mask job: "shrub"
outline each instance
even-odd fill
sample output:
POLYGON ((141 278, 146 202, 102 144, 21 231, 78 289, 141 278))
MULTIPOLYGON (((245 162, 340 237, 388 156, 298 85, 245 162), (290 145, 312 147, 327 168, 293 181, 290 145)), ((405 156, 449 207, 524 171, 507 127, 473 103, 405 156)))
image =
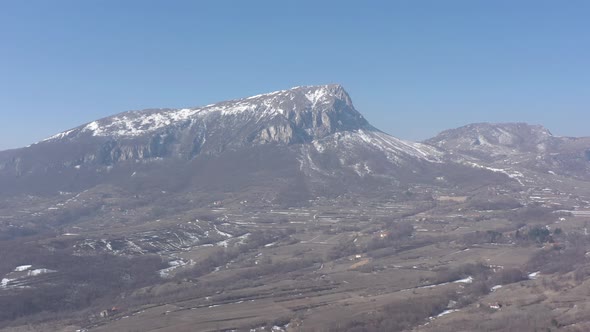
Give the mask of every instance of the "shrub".
POLYGON ((572 247, 574 248, 569 248, 562 251, 550 250, 541 250, 535 253, 527 263, 527 270, 532 271, 536 271, 538 270, 544 273, 566 273, 574 270, 576 266, 582 264, 586 261, 584 248, 578 247, 572 247))
POLYGON ((445 268, 438 270, 434 279, 435 284, 455 281, 470 276, 474 278, 486 279, 490 272, 490 268, 481 263, 469 263, 463 265, 452 268, 445 268))
POLYGON ((456 296, 452 293, 430 296, 422 296, 393 302, 385 306, 377 312, 359 317, 344 323, 334 324, 328 331, 344 331, 348 332, 357 331, 401 331, 408 330, 422 323, 430 317, 437 315, 446 309, 450 300, 456 299, 456 296))
POLYGON ((500 285, 509 284, 528 279, 526 275, 521 269, 515 268, 507 268, 499 271, 493 276, 492 281, 493 285, 500 285))

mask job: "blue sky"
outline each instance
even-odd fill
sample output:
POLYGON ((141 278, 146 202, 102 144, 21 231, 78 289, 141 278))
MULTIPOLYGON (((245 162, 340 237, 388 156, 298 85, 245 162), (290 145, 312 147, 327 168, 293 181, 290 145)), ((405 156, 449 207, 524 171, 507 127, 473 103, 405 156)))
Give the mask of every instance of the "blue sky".
POLYGON ((89 0, 53 1, 0 0, 0 149, 20 147, 92 120, 128 110, 156 107, 190 107, 302 85, 341 83, 349 92, 357 109, 375 126, 397 137, 415 140, 425 139, 443 130, 473 122, 505 122, 520 121, 546 125, 555 135, 590 136, 590 1, 499 0, 395 1, 155 1, 89 0))

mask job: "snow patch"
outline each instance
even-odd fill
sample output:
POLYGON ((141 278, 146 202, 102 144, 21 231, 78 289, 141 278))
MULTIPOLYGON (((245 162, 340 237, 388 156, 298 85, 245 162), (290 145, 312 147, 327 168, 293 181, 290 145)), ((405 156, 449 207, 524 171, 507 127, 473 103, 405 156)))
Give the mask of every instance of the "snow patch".
POLYGON ((459 311, 458 309, 449 309, 451 310, 446 310, 437 315, 436 318, 442 317, 446 315, 451 314, 451 313, 459 311))
POLYGON ((503 287, 502 285, 496 285, 492 287, 491 287, 490 291, 493 292, 503 287))
POLYGON ((20 265, 22 266, 17 266, 14 270, 14 272, 22 272, 28 270, 33 266, 31 265, 20 265))
POLYGON ((317 89, 309 92, 305 94, 305 97, 314 105, 324 98, 327 94, 328 92, 323 88, 319 89, 317 89))
POLYGON ((76 130, 77 129, 73 129, 59 133, 47 138, 42 140, 41 142, 56 140, 61 139, 66 137, 70 134, 76 130))
POLYGON ((57 271, 44 268, 39 268, 41 269, 37 269, 29 271, 28 271, 27 275, 30 276, 37 276, 43 274, 52 273, 57 272, 57 271))
POLYGON ((472 283, 473 281, 473 277, 471 276, 469 276, 466 278, 454 281, 454 283, 472 283))
POLYGON ((217 227, 217 225, 214 225, 214 230, 219 234, 222 236, 226 237, 231 238, 234 236, 232 235, 231 234, 220 231, 217 227))
POLYGON ((16 279, 12 279, 4 278, 0 281, 0 287, 5 288, 7 288, 9 283, 15 280, 16 279))
POLYGON ((515 171, 514 170, 508 171, 504 169, 494 168, 480 165, 476 163, 470 162, 465 162, 465 164, 472 167, 477 168, 485 169, 496 173, 501 173, 506 175, 511 178, 516 180, 519 184, 524 185, 520 178, 523 178, 524 176, 521 172, 515 171))
POLYGON ((175 260, 168 262, 169 267, 158 271, 160 276, 163 278, 166 278, 170 277, 170 273, 174 270, 186 265, 191 264, 194 262, 192 260, 186 261, 182 259, 177 259, 179 260, 175 260))

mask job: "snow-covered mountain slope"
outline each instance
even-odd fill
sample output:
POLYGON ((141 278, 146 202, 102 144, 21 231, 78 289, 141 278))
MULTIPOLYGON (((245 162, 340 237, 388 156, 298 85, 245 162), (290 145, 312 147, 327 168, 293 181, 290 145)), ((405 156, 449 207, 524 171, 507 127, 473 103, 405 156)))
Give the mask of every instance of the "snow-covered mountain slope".
POLYGON ((330 150, 335 151, 341 151, 340 158, 344 164, 350 164, 358 159, 354 152, 360 153, 360 152, 383 156, 391 163, 395 165, 401 166, 406 162, 416 161, 437 162, 441 162, 443 154, 440 150, 425 144, 411 142, 399 139, 379 131, 358 129, 358 130, 339 132, 324 138, 312 141, 311 148, 318 153, 323 153, 330 150))
POLYGON ((513 155, 530 152, 536 153, 545 151, 553 146, 552 140, 553 136, 546 128, 536 125, 530 125, 523 123, 502 123, 498 124, 486 123, 477 123, 454 129, 444 131, 435 137, 425 142, 450 151, 461 152, 468 154, 484 155, 491 157, 513 155))
POLYGON ((155 109, 126 112, 92 122, 58 134, 27 148, 0 152, 0 175, 10 187, 42 187, 57 190, 76 190, 106 182, 122 185, 130 181, 124 174, 149 174, 150 179, 161 179, 165 173, 169 180, 158 184, 179 183, 177 187, 198 186, 211 190, 223 187, 239 192, 244 187, 262 189, 272 187, 275 193, 297 187, 300 192, 311 192, 314 183, 348 182, 356 190, 372 177, 381 179, 382 183, 397 184, 409 181, 429 181, 447 158, 441 149, 428 144, 405 141, 386 134, 371 126, 354 107, 348 94, 340 85, 320 85, 294 88, 195 108, 175 109, 155 109))
POLYGON ((451 153, 455 161, 464 160, 469 163, 495 169, 511 170, 514 175, 525 169, 546 174, 557 174, 587 179, 590 175, 590 138, 585 137, 577 138, 553 136, 549 130, 541 126, 522 123, 478 123, 444 131, 425 142, 451 153))
POLYGON ((180 130, 187 127, 204 131, 206 135, 212 135, 215 128, 208 129, 208 127, 217 126, 227 130, 250 126, 254 131, 249 138, 253 140, 257 139, 264 142, 273 141, 291 143, 295 141, 321 137, 339 130, 365 128, 369 123, 355 110, 346 91, 340 85, 324 85, 322 86, 299 87, 195 108, 131 111, 95 121, 71 130, 60 133, 45 140, 47 142, 91 136, 117 138, 127 138, 154 135, 168 132, 172 129, 180 130))
MULTIPOLYGON (((289 145, 315 142, 337 133, 346 139, 353 137, 390 154, 392 159, 405 159, 405 155, 427 160, 435 160, 439 154, 436 149, 417 143, 406 142, 381 133, 371 126, 354 107, 347 92, 340 85, 325 85, 321 86, 301 87, 195 108, 146 110, 127 112, 95 121, 58 134, 31 146, 29 150, 54 150, 67 145, 69 159, 60 151, 54 161, 68 167, 79 166, 90 163, 102 165, 111 165, 124 161, 174 157, 189 160, 201 154, 217 154, 224 151, 261 144, 289 145)), ((14 166, 24 167, 22 158, 17 158, 14 166)), ((0 169, 8 166, 5 160, 0 169)))

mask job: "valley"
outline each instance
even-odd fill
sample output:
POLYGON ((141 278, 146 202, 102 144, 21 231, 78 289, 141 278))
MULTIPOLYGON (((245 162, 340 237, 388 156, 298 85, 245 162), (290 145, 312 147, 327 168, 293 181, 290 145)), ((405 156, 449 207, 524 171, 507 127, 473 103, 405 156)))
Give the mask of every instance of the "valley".
POLYGON ((0 331, 475 331, 535 330, 584 331, 590 328, 587 296, 590 291, 590 186, 587 138, 558 138, 542 127, 523 124, 475 124, 448 131, 422 143, 404 141, 388 135, 371 126, 354 108, 348 94, 338 85, 296 88, 197 108, 134 111, 91 122, 22 149, 0 152, 0 315, 0 331))
MULTIPOLYGON (((487 187, 471 192, 451 192, 422 186, 397 194, 408 196, 402 200, 364 201, 347 197, 311 201, 307 207, 291 208, 249 206, 249 202, 214 201, 209 208, 189 209, 148 222, 119 222, 123 217, 142 213, 123 206, 104 208, 88 222, 62 228, 63 233, 40 241, 48 248, 67 245, 75 255, 95 255, 99 253, 128 256, 156 254, 163 259, 159 272, 160 280, 121 295, 103 300, 104 306, 89 305, 76 327, 93 331, 192 331, 196 325, 200 331, 250 330, 268 326, 277 330, 341 331, 357 322, 377 320, 383 308, 399 303, 410 304, 418 298, 446 302, 429 309, 431 304, 420 304, 415 317, 395 328, 426 330, 456 329, 459 324, 497 324, 497 315, 512 317, 526 315, 531 305, 540 306, 561 322, 571 321, 572 328, 587 316, 573 315, 568 299, 588 287, 573 275, 585 272, 587 262, 577 261, 571 270, 537 274, 535 279, 526 277, 537 272, 525 269, 535 255, 546 250, 544 243, 520 241, 514 238, 515 232, 537 227, 564 231, 560 238, 555 240, 568 247, 576 236, 585 234, 588 218, 583 212, 590 209, 580 190, 574 194, 540 188, 523 191, 487 187), (507 211, 502 208, 479 210, 477 197, 486 194, 490 202, 494 196, 510 197, 523 205, 507 211), (502 271, 518 270, 524 277, 515 282, 502 283, 502 271), (120 308, 107 317, 98 317, 98 313, 109 307, 120 308), (566 291, 555 293, 555 283, 568 285, 566 291), (504 303, 502 310, 489 309, 497 303, 504 303), (472 322, 470 317, 483 317, 484 321, 472 322), (574 213, 564 211, 571 206, 576 206, 574 213), (490 238, 493 231, 499 234, 497 239, 490 238), (418 194, 431 191, 434 197, 418 194), (259 239, 251 241, 258 234, 266 234, 259 239)), ((13 271, 4 277, 15 280, 3 283, 3 292, 18 292, 19 287, 42 288, 49 282, 46 275, 19 277, 13 271)), ((88 191, 82 204, 102 206, 110 201, 88 191)), ((44 206, 59 206, 67 210, 67 203, 48 203, 44 206)), ((67 322, 80 312, 63 321, 60 329, 67 330, 67 322)), ((511 324, 525 324, 520 320, 510 319, 511 324)), ((64 195, 63 202, 73 202, 71 197, 64 195)), ((54 278, 66 278, 56 270, 54 278)), ((48 213, 58 211, 43 207, 48 213)), ((519 183, 515 182, 510 185, 518 189, 519 183)), ((43 268, 34 264, 31 268, 43 268)))

